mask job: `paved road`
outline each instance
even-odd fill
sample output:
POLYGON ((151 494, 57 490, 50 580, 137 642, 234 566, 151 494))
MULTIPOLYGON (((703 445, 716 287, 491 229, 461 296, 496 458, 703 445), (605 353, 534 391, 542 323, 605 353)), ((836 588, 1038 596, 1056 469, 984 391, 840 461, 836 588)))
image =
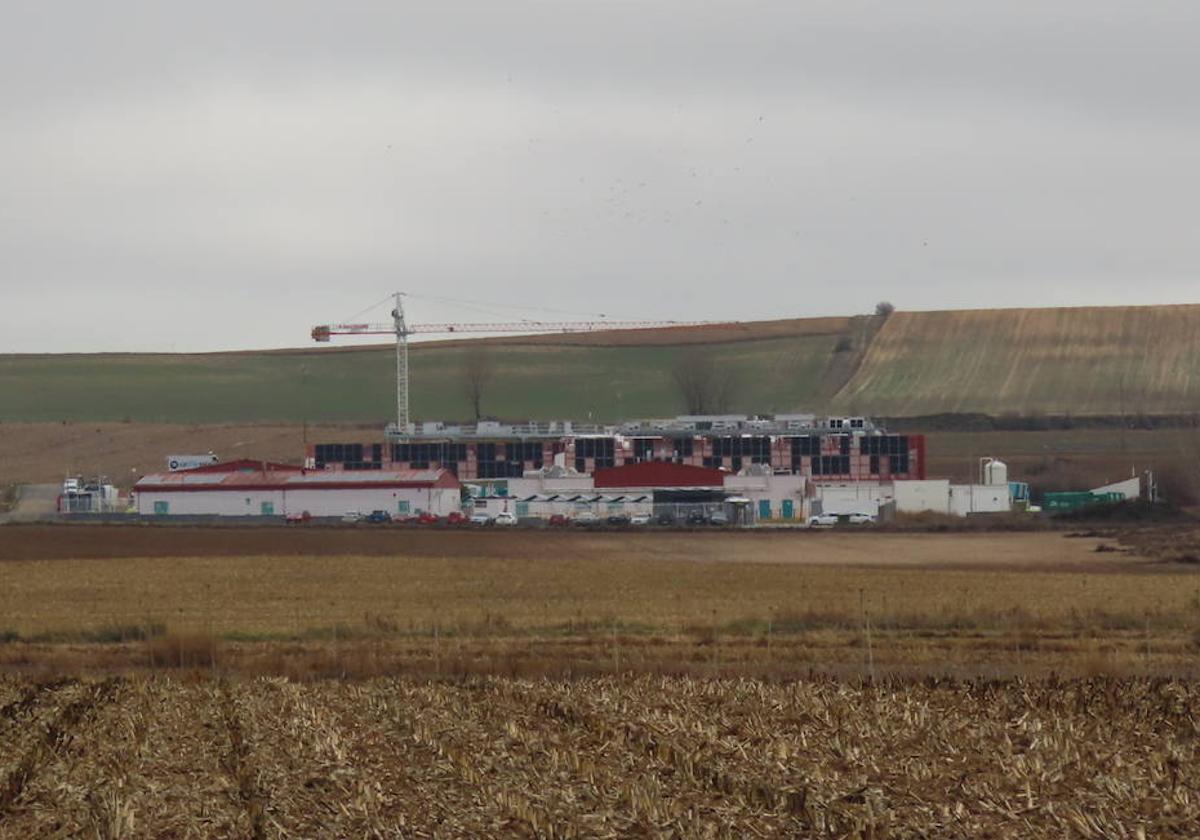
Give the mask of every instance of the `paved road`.
POLYGON ((14 510, 7 514, 0 514, 0 523, 7 522, 21 522, 34 521, 55 515, 57 499, 60 491, 60 484, 33 484, 19 486, 18 493, 18 501, 14 510))

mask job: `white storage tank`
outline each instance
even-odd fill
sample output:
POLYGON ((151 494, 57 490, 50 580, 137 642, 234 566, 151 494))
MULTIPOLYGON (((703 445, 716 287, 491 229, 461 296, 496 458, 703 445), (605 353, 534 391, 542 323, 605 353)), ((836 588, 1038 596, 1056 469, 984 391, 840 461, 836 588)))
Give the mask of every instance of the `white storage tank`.
POLYGON ((981 460, 981 483, 988 486, 1007 486, 1008 482, 1007 464, 997 459, 991 458, 986 458, 981 460))

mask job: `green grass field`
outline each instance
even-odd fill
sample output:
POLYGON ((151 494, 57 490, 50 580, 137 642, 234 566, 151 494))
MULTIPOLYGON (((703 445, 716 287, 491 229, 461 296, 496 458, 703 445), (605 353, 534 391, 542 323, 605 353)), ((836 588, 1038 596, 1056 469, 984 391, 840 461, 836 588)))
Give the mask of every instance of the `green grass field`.
MULTIPOLYGON (((1200 410, 1200 306, 894 313, 876 333, 869 319, 806 319, 737 325, 712 331, 653 331, 486 341, 496 372, 481 406, 486 415, 508 419, 615 419, 675 415, 686 408, 671 378, 676 358, 698 344, 706 345, 738 383, 729 409, 749 413, 812 411, 898 417, 950 413, 1090 415, 1193 414, 1200 410)), ((184 355, 152 354, 0 356, 0 422, 121 421, 183 423, 378 423, 394 417, 393 355, 383 347, 184 355)), ((463 384, 468 342, 415 344, 412 355, 412 407, 414 418, 469 419, 470 409, 463 384)))
MULTIPOLYGON (((394 356, 388 348, 353 351, 323 351, 173 355, 0 356, 0 422, 52 422, 74 420, 199 423, 238 422, 382 422, 394 416, 394 356)), ((669 346, 550 346, 499 344, 493 347, 496 374, 483 399, 484 414, 505 418, 614 420, 627 417, 675 415, 685 410, 671 378, 672 361, 684 350, 669 346)), ((721 364, 734 371, 737 381, 735 407, 744 411, 780 412, 812 406, 838 336, 825 334, 735 342, 719 345, 721 364)), ((411 359, 413 415, 419 418, 467 419, 471 415, 463 384, 466 349, 461 345, 414 347, 411 359)))

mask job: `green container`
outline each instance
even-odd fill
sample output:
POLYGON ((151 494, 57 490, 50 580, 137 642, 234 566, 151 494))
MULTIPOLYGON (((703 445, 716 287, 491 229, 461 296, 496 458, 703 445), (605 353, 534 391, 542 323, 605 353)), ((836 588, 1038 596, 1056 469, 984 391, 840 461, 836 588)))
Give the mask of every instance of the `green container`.
POLYGON ((1118 492, 1094 493, 1084 491, 1077 492, 1049 492, 1044 494, 1042 506, 1045 511, 1069 511, 1093 505, 1118 503, 1124 500, 1124 495, 1118 492))

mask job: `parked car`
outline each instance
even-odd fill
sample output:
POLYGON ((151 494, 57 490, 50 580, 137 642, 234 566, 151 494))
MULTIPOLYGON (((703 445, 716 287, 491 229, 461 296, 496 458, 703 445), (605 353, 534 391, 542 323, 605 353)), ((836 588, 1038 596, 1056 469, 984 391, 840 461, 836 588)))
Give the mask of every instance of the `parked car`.
POLYGON ((724 511, 715 511, 710 515, 708 520, 710 524, 717 526, 727 526, 729 523, 729 519, 727 515, 724 511))
POLYGON ((614 514, 607 517, 606 521, 609 526, 620 527, 630 526, 631 520, 628 515, 620 514, 614 514))
POLYGON ((651 518, 649 514, 643 513, 633 514, 630 518, 629 524, 636 526, 645 526, 651 523, 651 518))
POLYGON ((809 522, 809 526, 815 528, 829 528, 837 525, 839 520, 838 514, 830 512, 825 512, 810 517, 809 522))
POLYGON ((555 513, 550 516, 548 520, 548 525, 552 527, 564 527, 570 525, 570 520, 566 515, 559 513, 555 513))
POLYGON ((700 511, 692 511, 687 514, 686 521, 687 525, 703 525, 708 523, 708 519, 704 512, 700 511))
POLYGON ((514 526, 518 524, 518 518, 514 513, 507 511, 502 511, 496 515, 492 523, 499 526, 514 526))
POLYGON ((358 511, 347 511, 341 516, 341 521, 345 523, 355 523, 360 522, 363 518, 363 514, 358 511))
POLYGON ((663 526, 671 526, 675 524, 676 520, 672 514, 664 512, 658 515, 655 520, 656 524, 663 526))
POLYGON ((573 516, 572 524, 579 526, 592 526, 597 524, 599 520, 595 513, 588 511, 580 511, 573 516))
POLYGON ((458 511, 451 511, 445 518, 445 523, 448 525, 459 525, 467 522, 467 517, 462 513, 458 511))
POLYGON ((418 525, 432 525, 436 524, 440 521, 437 515, 427 511, 421 511, 414 515, 409 516, 404 519, 406 523, 418 525))
POLYGON ((301 524, 309 522, 312 518, 309 511, 305 510, 306 511, 288 513, 286 517, 286 522, 289 524, 301 524))
POLYGON ((469 521, 470 525, 483 526, 492 524, 493 518, 487 511, 479 511, 471 514, 469 521))
POLYGON ((391 516, 386 510, 373 510, 365 519, 367 522, 375 524, 385 523, 389 523, 393 520, 391 516))
POLYGON ((871 514, 861 513, 851 513, 848 518, 849 523, 855 525, 861 525, 874 524, 876 521, 876 516, 871 514))

